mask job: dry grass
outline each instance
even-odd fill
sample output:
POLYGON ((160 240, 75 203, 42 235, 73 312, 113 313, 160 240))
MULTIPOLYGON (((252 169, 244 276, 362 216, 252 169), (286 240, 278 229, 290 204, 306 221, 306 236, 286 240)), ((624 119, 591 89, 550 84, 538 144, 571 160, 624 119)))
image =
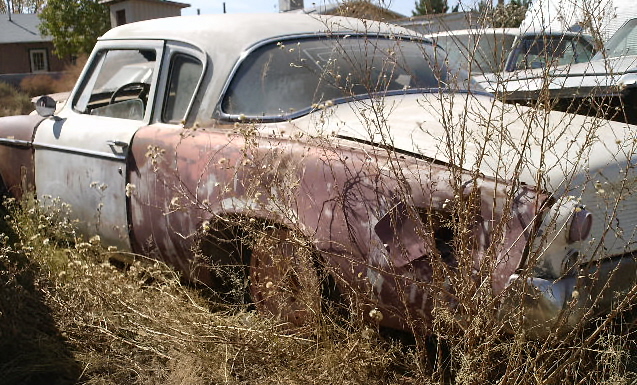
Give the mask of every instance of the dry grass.
POLYGON ((52 76, 44 74, 38 74, 24 78, 20 83, 20 90, 32 97, 54 93, 71 91, 75 84, 86 62, 87 58, 86 56, 81 56, 75 60, 75 63, 66 65, 63 72, 62 76, 58 78, 53 78, 52 76))
POLYGON ((354 329, 342 324, 321 322, 322 328, 305 327, 292 330, 284 328, 275 319, 259 316, 246 306, 233 306, 211 303, 205 292, 183 285, 175 272, 162 264, 141 258, 131 265, 121 266, 108 262, 112 254, 102 249, 94 238, 92 242, 76 242, 71 222, 60 221, 61 210, 54 214, 41 212, 32 202, 12 206, 11 228, 2 248, 3 282, 1 295, 0 364, 3 374, 3 384, 40 384, 45 379, 56 379, 51 383, 124 384, 296 383, 373 384, 391 383, 405 375, 397 368, 406 368, 403 360, 410 352, 396 342, 380 338, 375 328, 354 329))
POLYGON ((26 114, 33 110, 33 105, 30 100, 29 96, 21 92, 20 92, 10 85, 2 82, 0 82, 0 116, 8 116, 26 114))
MULTIPOLYGON (((302 327, 290 329, 272 317, 256 313, 250 306, 215 302, 209 291, 184 285, 176 272, 163 264, 141 257, 129 265, 111 262, 114 253, 102 248, 97 237, 85 242, 76 235, 73 222, 68 220, 68 207, 56 201, 44 212, 33 199, 22 202, 9 201, 0 251, 2 282, 0 293, 0 368, 3 384, 203 384, 220 383, 243 384, 277 383, 286 384, 450 384, 629 383, 637 379, 634 357, 637 352, 633 328, 622 322, 608 322, 592 340, 590 332, 606 320, 583 323, 569 336, 553 334, 541 341, 525 339, 523 329, 505 334, 501 325, 484 306, 474 306, 469 312, 470 321, 462 329, 443 301, 435 311, 434 337, 414 336, 382 330, 352 317, 336 317, 330 312, 302 327)), ((483 304, 491 300, 488 292, 473 291, 472 303, 483 304)))

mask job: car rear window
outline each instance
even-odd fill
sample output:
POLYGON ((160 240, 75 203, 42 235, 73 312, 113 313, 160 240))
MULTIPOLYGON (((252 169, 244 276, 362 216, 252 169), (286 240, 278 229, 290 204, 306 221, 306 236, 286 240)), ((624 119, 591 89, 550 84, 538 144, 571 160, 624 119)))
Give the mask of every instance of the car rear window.
POLYGON ((264 45, 251 52, 240 65, 229 85, 222 102, 222 110, 225 114, 252 117, 281 117, 293 115, 315 108, 320 103, 350 99, 354 97, 368 97, 377 93, 400 92, 446 88, 448 77, 444 63, 436 60, 431 45, 422 42, 380 38, 343 36, 336 38, 317 38, 281 41, 264 45))

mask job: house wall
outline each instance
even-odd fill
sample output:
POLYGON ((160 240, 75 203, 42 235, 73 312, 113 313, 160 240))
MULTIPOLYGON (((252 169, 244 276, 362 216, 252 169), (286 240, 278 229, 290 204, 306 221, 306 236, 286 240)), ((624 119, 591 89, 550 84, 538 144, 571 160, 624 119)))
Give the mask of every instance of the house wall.
POLYGON ((124 10, 126 17, 126 23, 165 17, 177 16, 181 16, 181 8, 170 4, 162 4, 157 2, 139 1, 132 0, 126 2, 118 3, 110 5, 111 26, 118 26, 116 15, 118 11, 124 10))
POLYGON ((47 49, 48 70, 51 72, 58 72, 64 70, 66 62, 62 60, 53 54, 53 44, 50 42, 40 42, 38 43, 22 43, 0 44, 0 52, 3 52, 0 56, 0 74, 8 74, 31 73, 30 49, 47 49))

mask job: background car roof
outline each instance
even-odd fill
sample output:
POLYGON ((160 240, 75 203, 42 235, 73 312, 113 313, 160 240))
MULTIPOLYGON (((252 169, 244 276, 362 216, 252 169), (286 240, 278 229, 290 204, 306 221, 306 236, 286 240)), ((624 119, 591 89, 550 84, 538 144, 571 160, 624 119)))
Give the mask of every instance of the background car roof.
POLYGON ((427 37, 450 36, 479 35, 509 35, 518 36, 520 33, 520 29, 516 28, 474 28, 468 29, 446 31, 435 33, 430 34, 426 34, 427 37))

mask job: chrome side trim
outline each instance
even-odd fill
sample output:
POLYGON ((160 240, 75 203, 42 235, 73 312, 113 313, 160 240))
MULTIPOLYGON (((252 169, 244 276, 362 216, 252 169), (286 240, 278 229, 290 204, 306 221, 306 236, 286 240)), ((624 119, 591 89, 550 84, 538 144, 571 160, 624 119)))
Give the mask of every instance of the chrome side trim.
POLYGON ((7 145, 15 147, 29 147, 33 144, 29 141, 20 140, 5 138, 0 138, 0 145, 4 144, 7 145))
POLYGON ((64 146, 48 145, 50 144, 33 143, 33 147, 37 150, 48 150, 73 154, 98 158, 108 159, 120 161, 125 161, 127 152, 121 153, 120 154, 114 153, 110 154, 105 152, 91 151, 64 146))

